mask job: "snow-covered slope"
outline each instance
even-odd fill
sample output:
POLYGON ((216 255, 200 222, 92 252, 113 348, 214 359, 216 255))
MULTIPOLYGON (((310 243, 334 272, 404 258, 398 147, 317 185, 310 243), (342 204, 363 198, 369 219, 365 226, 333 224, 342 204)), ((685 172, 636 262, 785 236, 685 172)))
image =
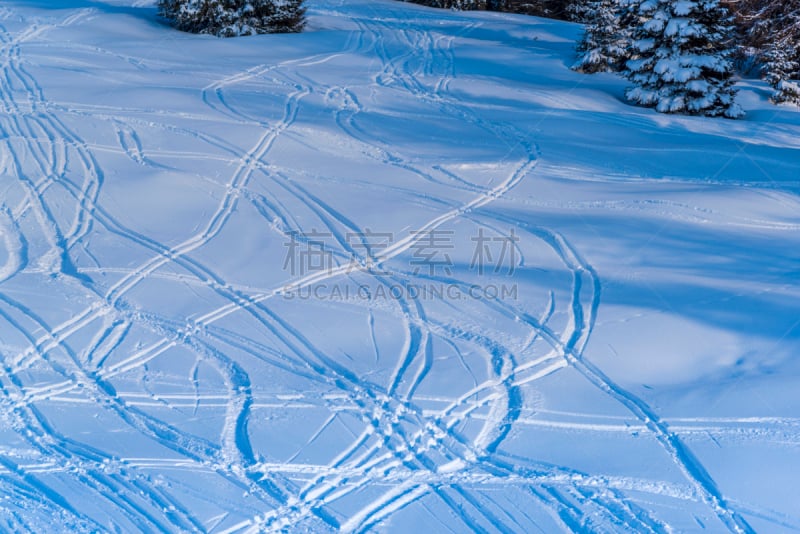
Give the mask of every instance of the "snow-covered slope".
POLYGON ((739 101, 749 114, 740 122, 662 115, 623 103, 624 81, 610 75, 586 76, 569 71, 579 26, 519 16, 439 11, 388 0, 309 0, 309 32, 227 40, 181 34, 160 24, 150 1, 9 0, 0 7, 0 386, 0 528, 11 531, 302 531, 353 530, 454 532, 651 531, 791 531, 800 529, 796 475, 800 469, 800 180, 800 113, 769 105, 761 82, 741 82, 739 101))

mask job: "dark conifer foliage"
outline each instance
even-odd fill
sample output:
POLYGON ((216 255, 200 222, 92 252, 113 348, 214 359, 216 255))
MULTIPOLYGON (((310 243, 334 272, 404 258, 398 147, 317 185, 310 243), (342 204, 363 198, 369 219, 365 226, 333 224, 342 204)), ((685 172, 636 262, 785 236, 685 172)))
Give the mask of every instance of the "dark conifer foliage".
POLYGON ((286 33, 302 31, 305 24, 305 11, 302 0, 159 0, 158 4, 161 15, 173 22, 177 28, 186 32, 209 34, 225 37, 266 33, 286 33))
POLYGON ((791 102, 800 105, 800 0, 740 0, 730 3, 734 11, 739 32, 739 57, 750 60, 760 66, 760 70, 767 82, 771 84, 775 90, 772 99, 776 102, 791 102))
POLYGON ((630 18, 628 6, 626 0, 592 0, 584 3, 574 5, 573 10, 577 19, 585 21, 586 27, 583 37, 578 46, 579 59, 573 66, 574 70, 586 73, 607 72, 619 72, 624 69, 626 61, 631 58, 631 38, 633 27, 627 22, 630 18))
POLYGON ((554 18, 564 20, 570 19, 572 15, 572 5, 579 0, 402 0, 433 7, 463 10, 484 10, 517 13, 554 18))

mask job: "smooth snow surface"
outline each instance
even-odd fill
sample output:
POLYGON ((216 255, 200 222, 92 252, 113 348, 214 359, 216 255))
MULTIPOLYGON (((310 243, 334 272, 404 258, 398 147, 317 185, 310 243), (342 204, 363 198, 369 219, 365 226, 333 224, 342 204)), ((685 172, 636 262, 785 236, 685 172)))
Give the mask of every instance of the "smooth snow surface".
POLYGON ((0 452, 0 531, 361 531, 413 532, 694 531, 800 531, 797 478, 800 468, 800 115, 795 108, 770 106, 765 83, 742 81, 738 101, 749 114, 741 121, 663 115, 624 103, 625 81, 611 75, 586 76, 569 71, 580 26, 520 16, 435 10, 388 0, 309 0, 309 32, 225 40, 179 33, 161 24, 150 1, 10 0, 0 6, 0 452))

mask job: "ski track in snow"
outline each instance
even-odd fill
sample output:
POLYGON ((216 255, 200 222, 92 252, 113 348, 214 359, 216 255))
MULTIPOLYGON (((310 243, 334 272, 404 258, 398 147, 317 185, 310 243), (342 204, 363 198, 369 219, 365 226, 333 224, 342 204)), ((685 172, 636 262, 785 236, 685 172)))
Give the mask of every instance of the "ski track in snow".
MULTIPOLYGON (((603 529, 666 532, 671 526, 625 496, 632 492, 706 507, 731 532, 751 532, 736 503, 727 500, 701 461, 691 451, 686 440, 699 433, 749 439, 741 425, 752 428, 752 436, 775 433, 795 444, 800 441, 800 421, 663 421, 652 406, 625 389, 583 356, 601 304, 601 283, 594 269, 562 234, 492 208, 523 181, 535 181, 540 154, 533 136, 512 126, 489 120, 449 92, 456 76, 456 36, 436 33, 408 18, 406 7, 383 5, 357 19, 345 50, 256 66, 211 82, 197 95, 212 120, 260 132, 247 147, 163 115, 49 101, 26 59, 23 46, 52 31, 80 23, 92 10, 76 10, 59 24, 25 21, 14 30, 0 25, 0 120, 3 177, 12 177, 19 194, 0 209, 0 231, 6 260, 0 265, 0 283, 39 279, 75 295, 67 317, 31 306, 21 293, 0 291, 0 322, 15 341, 6 343, 1 376, 3 424, 15 434, 14 445, 0 448, 0 482, 5 494, 26 500, 28 508, 12 511, 7 502, 0 503, 6 529, 36 529, 35 508, 53 517, 67 529, 103 530, 111 524, 146 531, 275 532, 293 527, 366 532, 417 504, 445 506, 453 530, 523 532, 535 523, 521 508, 513 516, 492 500, 496 488, 515 487, 523 507, 529 502, 549 513, 554 523, 570 530, 603 529), (386 370, 385 382, 368 376, 320 346, 296 319, 280 314, 282 296, 351 276, 347 257, 372 266, 370 282, 388 288, 437 279, 395 267, 424 237, 411 234, 368 256, 345 237, 366 232, 355 214, 342 213, 288 170, 272 163, 272 149, 293 132, 310 99, 324 100, 337 136, 359 150, 364 159, 432 185, 452 196, 418 196, 421 204, 438 210, 414 230, 433 231, 462 223, 494 233, 516 227, 524 242, 548 247, 570 279, 570 287, 552 289, 549 302, 522 304, 483 300, 476 314, 515 324, 528 333, 518 340, 470 320, 460 320, 458 309, 402 297, 383 309, 359 302, 369 325, 370 359, 386 370), (162 135, 189 137, 225 156, 229 175, 215 178, 216 205, 192 234, 177 242, 163 242, 127 224, 103 194, 110 152, 155 173, 197 153, 151 149, 138 128, 158 129, 162 135), (494 183, 483 185, 444 167, 430 165, 371 132, 363 120, 378 94, 411 99, 430 113, 461 121, 509 147, 507 159, 496 166, 507 174, 494 183), (266 289, 230 281, 203 254, 245 208, 263 217, 264 229, 279 239, 314 229, 330 233, 340 264, 327 271, 298 276, 266 289), (503 443, 518 429, 534 426, 629 438, 634 431, 649 435, 683 477, 682 483, 582 472, 504 452, 503 443), (528 389, 539 380, 570 369, 629 413, 626 421, 575 422, 572 419, 533 417, 528 389), (297 446, 288 460, 276 462, 253 439, 254 414, 272 411, 327 413, 315 431, 297 446), (84 408, 155 445, 148 450, 164 454, 130 458, 102 448, 52 415, 84 408), (443 343, 455 353, 475 383, 456 395, 434 399, 420 393, 443 343), (137 290, 154 280, 210 295, 189 319, 144 306, 137 290), (178 497, 156 473, 203 473, 205 481, 232 487, 221 506, 232 510, 214 517, 204 516, 202 487, 192 498, 178 497), (371 84, 356 86, 329 85, 315 78, 315 67, 345 54, 373 56, 371 84), (191 354, 194 361, 185 393, 148 391, 148 369, 168 354, 191 354), (282 117, 263 118, 238 106, 231 94, 238 86, 253 82, 283 93, 282 117), (141 252, 137 264, 90 266, 92 243, 96 235, 141 252), (352 432, 327 464, 303 461, 303 452, 336 424, 352 432), (302 394, 270 396, 258 372, 270 367, 303 381, 310 390, 302 394), (113 132, 117 146, 97 146, 81 136, 72 124, 74 116, 97 122, 113 132), (186 425, 180 417, 213 409, 221 422, 215 438, 186 425), (387 316, 404 332, 404 343, 398 352, 383 346, 375 333, 387 316), (486 369, 485 376, 476 376, 467 361, 480 354, 486 369), (200 372, 219 378, 214 388, 205 387, 200 372), (79 498, 62 494, 64 486, 82 489, 79 498), (233 494, 248 496, 247 505, 233 502, 233 494), (133 332, 142 333, 140 343, 131 343, 133 332)), ((767 510, 746 511, 797 528, 791 521, 767 510)), ((469 288, 469 280, 449 275, 438 280, 469 288)), ((1 7, 0 17, 9 26, 14 11, 1 7)))

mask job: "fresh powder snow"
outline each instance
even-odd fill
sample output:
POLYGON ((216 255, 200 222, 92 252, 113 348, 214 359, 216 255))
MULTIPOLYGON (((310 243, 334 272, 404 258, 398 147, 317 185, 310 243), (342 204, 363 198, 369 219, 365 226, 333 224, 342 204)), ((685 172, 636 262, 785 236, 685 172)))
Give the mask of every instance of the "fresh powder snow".
POLYGON ((517 15, 439 10, 391 0, 309 0, 306 32, 225 39, 179 32, 165 24, 150 0, 7 0, 0 9, 0 530, 12 532, 351 532, 640 532, 787 532, 800 530, 797 481, 800 461, 800 118, 797 107, 769 103, 773 89, 764 81, 738 80, 736 102, 747 113, 741 120, 665 115, 626 103, 630 82, 616 75, 573 72, 581 25, 517 15))

